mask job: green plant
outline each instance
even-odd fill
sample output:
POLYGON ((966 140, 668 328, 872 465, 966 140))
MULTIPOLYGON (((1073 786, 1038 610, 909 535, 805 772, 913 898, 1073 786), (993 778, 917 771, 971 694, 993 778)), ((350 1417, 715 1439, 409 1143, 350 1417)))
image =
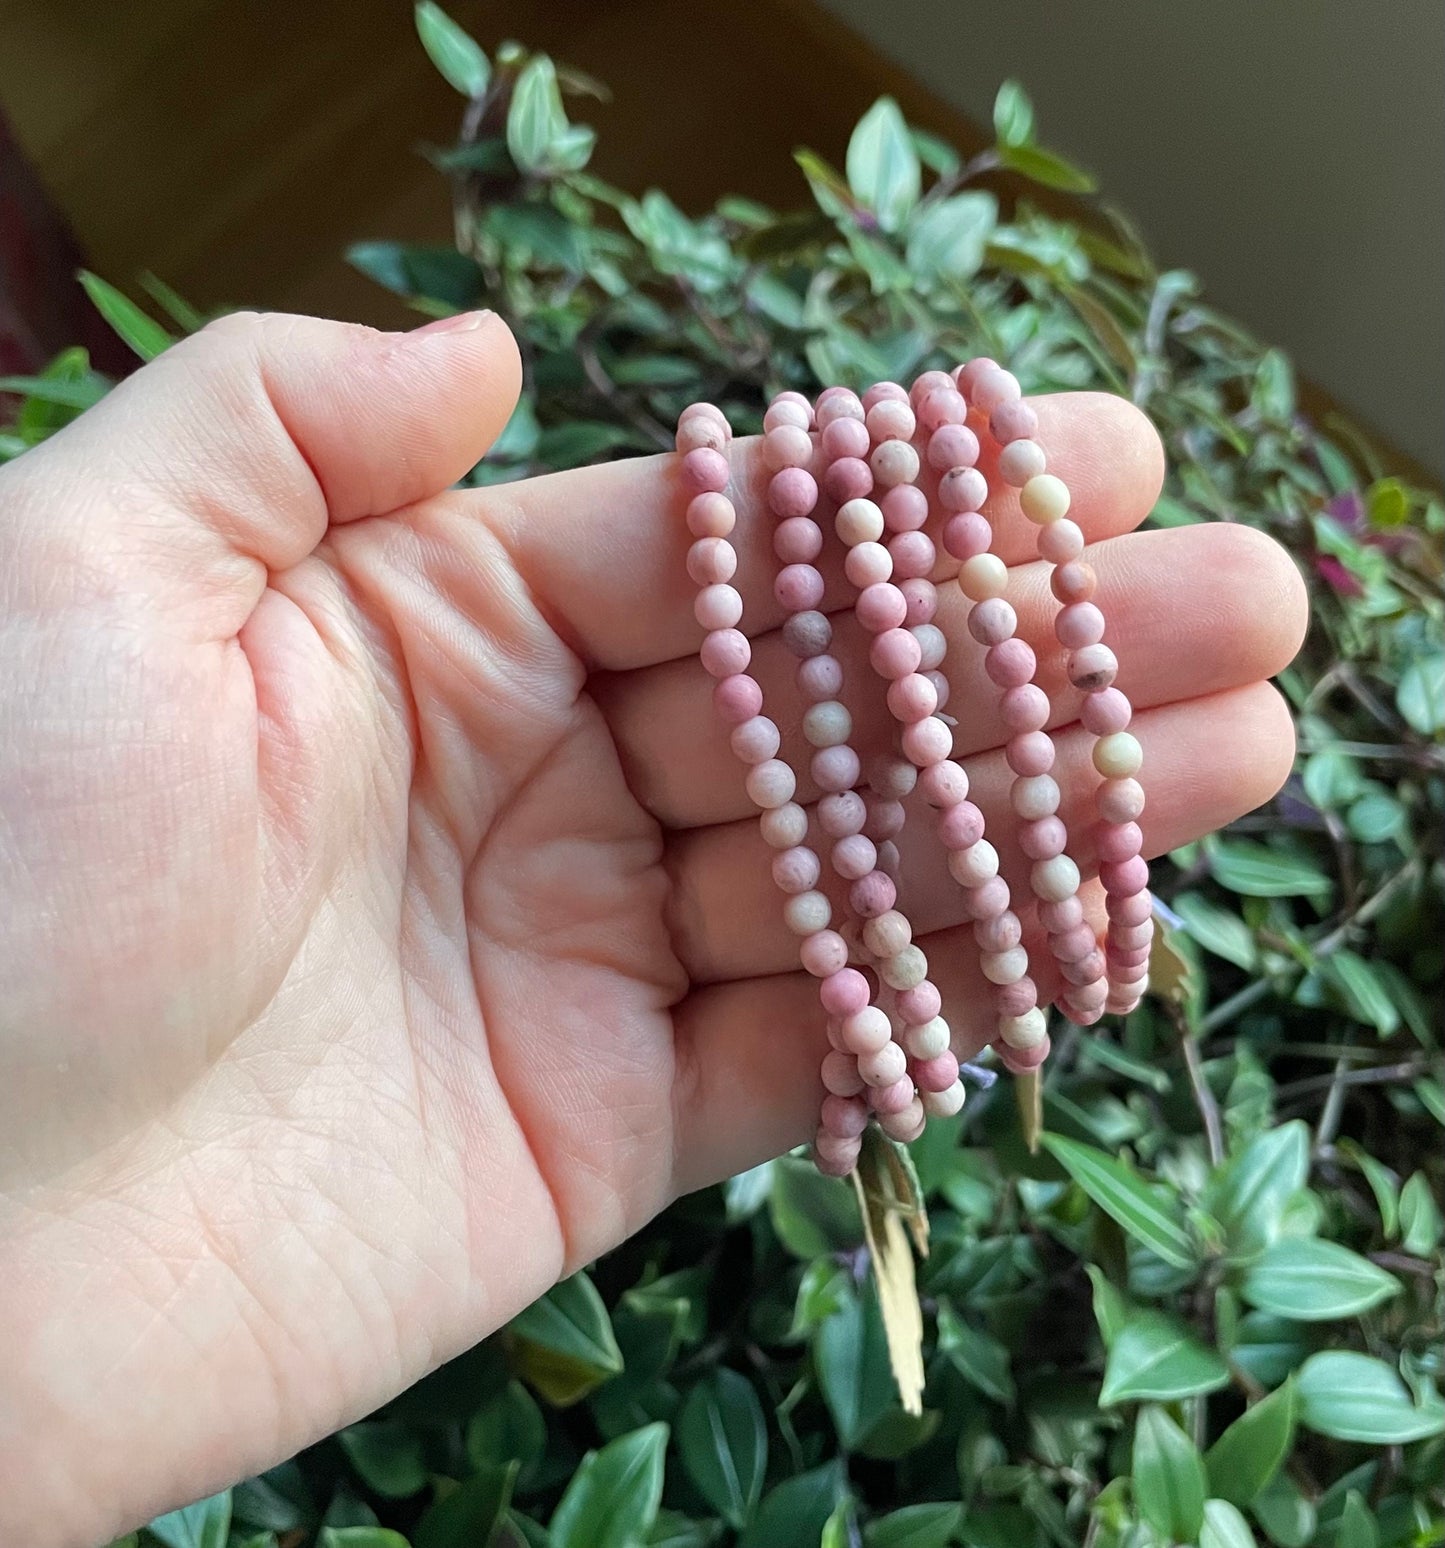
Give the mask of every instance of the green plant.
MULTIPOLYGON (((470 476, 478 483, 663 447, 678 408, 705 395, 754 428, 770 389, 903 375, 983 350, 1007 361, 1033 391, 1094 385, 1131 396, 1161 428, 1172 468, 1154 523, 1243 520, 1270 530, 1295 553, 1312 593, 1311 642, 1283 681, 1302 737, 1297 777, 1270 810, 1168 858, 1159 889, 1176 916, 1158 994, 1122 1026, 1063 1036, 1045 1088, 1046 1147, 1030 1158, 1000 1086, 912 1147, 934 1243, 918 1274, 927 1331, 924 1413, 906 1415, 895 1396, 854 1195, 787 1157, 680 1203, 631 1242, 373 1417, 268 1474, 150 1525, 144 1541, 218 1548, 684 1545, 1155 1545, 1399 1548, 1441 1541, 1445 1475, 1442 1000, 1445 632, 1440 501, 1393 476, 1349 426, 1302 413, 1286 359, 1204 305, 1191 275, 1157 270, 1125 220, 1091 204, 1067 219, 1030 203, 1027 182, 1083 192, 1089 179, 1034 142, 1032 107, 1014 85, 999 92, 995 145, 966 163, 880 100, 857 126, 842 174, 808 151, 797 157, 815 206, 782 215, 737 198, 694 220, 656 190, 636 200, 587 172, 593 132, 568 121, 562 92, 592 85, 511 43, 490 59, 426 0, 418 29, 439 70, 469 98, 461 143, 433 157, 453 184, 458 249, 358 246, 351 261, 429 314, 487 303, 508 315, 525 350, 527 392, 493 457, 470 476)), ((109 386, 72 350, 36 379, 0 383, 22 399, 0 453, 14 456, 64 424, 109 386)), ((100 281, 86 277, 96 303, 143 358, 165 347, 172 333, 100 281)), ((181 331, 200 320, 158 281, 146 290, 181 331)))

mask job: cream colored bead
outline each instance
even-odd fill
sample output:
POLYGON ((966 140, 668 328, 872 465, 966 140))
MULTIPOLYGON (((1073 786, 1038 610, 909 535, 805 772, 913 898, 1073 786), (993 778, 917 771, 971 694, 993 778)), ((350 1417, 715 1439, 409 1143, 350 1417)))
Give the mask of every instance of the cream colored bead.
POLYGON ((956 1081, 943 1092, 924 1091, 919 1094, 925 1113, 931 1118, 944 1118, 953 1116, 961 1110, 965 1103, 966 1093, 961 1081, 956 1081))
POLYGON ((875 1051, 860 1055, 858 1062, 859 1074, 868 1086, 883 1087, 891 1085, 907 1073, 907 1059, 903 1049, 896 1043, 890 1042, 875 1051))
POLYGON ((887 1013, 877 1006, 870 1005, 844 1019, 840 1029, 840 1036, 846 1049, 858 1056, 877 1051, 892 1042, 892 1025, 887 1013))
POLYGON ((917 1139, 922 1134, 926 1119, 926 1113, 921 1099, 916 1095, 908 1106, 898 1113, 878 1114, 879 1125, 891 1138, 904 1143, 917 1139))
POLYGON ((1021 945, 996 953, 981 953, 980 964, 984 977, 993 984, 1004 985, 1016 982, 1026 976, 1029 966, 1028 953, 1021 945))
POLYGON ((1020 506, 1026 518, 1040 525, 1046 525, 1064 518, 1070 507, 1070 496, 1067 486, 1055 474, 1041 473, 1029 479, 1020 490, 1020 506))
POLYGON ((964 562, 958 573, 958 584, 965 595, 975 602, 1003 596, 1007 588, 1007 567, 997 555, 988 553, 976 555, 964 562))
POLYGON ((1142 748, 1136 737, 1126 731, 1111 734, 1098 739, 1093 747, 1092 758, 1096 770, 1106 778, 1127 778, 1137 773, 1142 765, 1142 748))
POLYGON ((797 802, 790 802, 778 807, 762 811, 760 818, 760 832, 766 844, 771 848, 782 849, 794 847, 802 843, 807 836, 808 820, 806 810, 797 802))
POLYGON ((951 1031, 944 1017, 936 1016, 926 1023, 905 1028, 903 1035, 903 1042, 909 1054, 915 1059, 924 1060, 933 1058, 947 1051, 951 1045, 951 1031))
POLYGON ((1077 865, 1066 853, 1033 864, 1030 875, 1031 886, 1037 898, 1046 902, 1061 902, 1077 893, 1080 883, 1080 876, 1077 865))
POLYGON ((912 942, 911 926, 905 915, 896 910, 890 910, 864 923, 862 934, 864 945, 876 957, 884 959, 892 958, 912 942))
POLYGON ((836 746, 848 742, 852 731, 851 715, 846 707, 840 701, 826 700, 810 706, 803 716, 802 728, 805 739, 813 746, 819 748, 836 746))
POLYGON ((831 919, 831 905, 826 895, 820 891, 810 890, 788 898, 784 904, 784 920, 789 930, 802 938, 828 927, 831 919))
POLYGON ((1030 1049, 1039 1045, 1047 1035, 1047 1020, 1043 1010, 1036 1007, 1020 1016, 1001 1018, 999 1024, 1000 1037, 1010 1046, 1022 1050, 1030 1049))
POLYGON ((901 991, 917 987, 928 976, 928 964, 924 952, 915 945, 910 945, 880 963, 878 970, 883 982, 893 989, 901 991))
POLYGON ((838 509, 835 519, 835 530, 841 541, 850 548, 862 542, 875 542, 880 540, 885 529, 884 517, 880 507, 874 501, 864 498, 856 498, 846 502, 838 509))
POLYGON ((1023 821, 1036 821, 1056 813, 1061 801, 1060 787, 1051 775, 1017 777, 1010 788, 1010 801, 1016 815, 1023 821))
POLYGON ((994 845, 982 839, 965 848, 948 852, 947 863, 951 876, 963 887, 978 887, 999 873, 999 857, 994 845))

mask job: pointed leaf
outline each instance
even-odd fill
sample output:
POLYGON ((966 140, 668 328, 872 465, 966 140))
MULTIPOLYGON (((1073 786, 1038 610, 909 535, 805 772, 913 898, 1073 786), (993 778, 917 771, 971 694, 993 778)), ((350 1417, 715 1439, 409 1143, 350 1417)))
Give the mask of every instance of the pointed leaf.
POLYGON ((605 1306, 586 1272, 578 1272, 517 1316, 509 1326, 517 1365, 522 1375, 550 1401, 561 1406, 575 1402, 602 1382, 623 1371, 623 1359, 605 1306))
POLYGON ((1109 1352, 1099 1401, 1104 1407, 1131 1400, 1167 1401, 1217 1390, 1229 1382, 1228 1368, 1219 1354, 1190 1336, 1179 1322, 1157 1311, 1143 1310, 1134 1312, 1119 1331, 1109 1352))
POLYGON ((993 122, 998 144, 1013 147, 1027 144, 1032 138, 1034 122, 1033 107, 1023 87, 1015 79, 1004 80, 997 93, 993 108, 993 122))
POLYGON ((1177 1208, 1163 1201, 1155 1189, 1130 1168, 1094 1147, 1058 1135, 1044 1134, 1043 1145, 1095 1202, 1137 1240, 1171 1266, 1180 1269, 1192 1268, 1197 1260, 1194 1247, 1177 1208))
POLYGON ((1292 1448, 1299 1401, 1292 1381, 1287 1383, 1255 1404, 1230 1425, 1208 1451, 1205 1458, 1211 1493, 1238 1506, 1248 1505, 1270 1483, 1292 1448))
POLYGON ((1298 1374, 1301 1423, 1318 1433, 1338 1439, 1379 1445, 1400 1444, 1445 1432, 1445 1404, 1438 1399, 1416 1406, 1396 1371, 1382 1360, 1349 1351, 1324 1351, 1309 1357, 1298 1374))
POLYGON ((1134 1439, 1132 1472, 1135 1502, 1140 1514, 1170 1542, 1195 1542, 1202 1524, 1206 1491, 1204 1464, 1195 1445, 1162 1409, 1149 1406, 1140 1413, 1134 1439))
POLYGON ((1257 1548, 1256 1540, 1247 1521, 1235 1505, 1223 1499, 1208 1499, 1204 1506, 1204 1522, 1199 1539, 1200 1548, 1257 1548))
POLYGON ((422 45, 439 73, 457 90, 470 99, 484 95, 490 80, 491 70, 485 51, 433 0, 420 0, 415 7, 415 25, 422 45))
POLYGON ((1365 1258, 1330 1240, 1285 1238, 1274 1243, 1247 1270, 1240 1290, 1244 1299, 1258 1309, 1298 1321, 1319 1321, 1356 1315, 1399 1293, 1402 1287, 1394 1277, 1365 1258))
POLYGON ((866 1548, 944 1548, 953 1541, 962 1519, 962 1507, 955 1503, 934 1502, 906 1506, 871 1522, 864 1528, 863 1539, 866 1548))
POLYGON ((921 190, 921 166, 902 113, 893 98, 881 97, 857 124, 850 139, 845 163, 848 183, 854 197, 877 216, 879 226, 887 233, 898 230, 917 201, 921 190))
POLYGON ((677 1440, 683 1465, 706 1500, 735 1528, 740 1530, 750 1518, 760 1498, 767 1462, 767 1434, 762 1408, 752 1384, 738 1372, 721 1366, 692 1389, 677 1419, 677 1440))
POLYGON ((507 116, 506 133, 508 148, 517 167, 524 172, 538 172, 549 165, 554 144, 568 127, 553 62, 546 55, 533 55, 517 79, 507 116))
POLYGON ((655 1522, 662 1493, 668 1426, 656 1422, 618 1437, 600 1450, 587 1453, 567 1486, 548 1527, 553 1548, 637 1548, 655 1522))
POLYGON ((853 1449, 896 1400, 882 1319, 875 1298, 866 1291, 847 1297, 842 1308, 820 1325, 813 1339, 813 1356, 819 1383, 844 1449, 853 1449))
POLYGON ((77 276, 92 303, 109 325, 128 347, 144 361, 150 361, 175 342, 174 337, 163 327, 107 282, 89 271, 81 270, 77 276))
POLYGON ((1287 1202, 1306 1185, 1309 1165, 1309 1129, 1301 1120, 1295 1120, 1257 1135, 1217 1173, 1211 1183, 1207 1204, 1228 1235, 1233 1250, 1243 1254, 1258 1251, 1276 1238, 1287 1202))
POLYGON ((225 1548, 230 1528, 232 1510, 231 1493, 227 1490, 157 1518, 149 1524, 148 1531, 167 1548, 225 1548))
POLYGON ((824 1527, 844 1494, 846 1479, 841 1460, 836 1458, 828 1463, 781 1483, 766 1495, 751 1526, 739 1539, 738 1548, 818 1548, 824 1527))

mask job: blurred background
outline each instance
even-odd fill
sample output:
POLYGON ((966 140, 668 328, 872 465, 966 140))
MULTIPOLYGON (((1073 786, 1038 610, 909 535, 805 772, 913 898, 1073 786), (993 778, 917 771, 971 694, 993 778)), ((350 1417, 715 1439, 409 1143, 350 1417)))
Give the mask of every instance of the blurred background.
MULTIPOLYGON (((725 6, 645 0, 497 0, 453 9, 486 47, 514 35, 609 82, 614 100, 588 112, 601 134, 596 170, 625 187, 662 186, 693 212, 728 190, 791 208, 807 195, 787 152, 805 142, 837 162, 854 121, 882 90, 894 93, 910 119, 967 147, 980 145, 997 83, 1013 75, 1041 106, 1050 143, 1098 175, 1107 196, 1129 210, 1162 260, 1199 272, 1215 302, 1292 353, 1304 376, 1437 484, 1445 467, 1445 72, 1445 7, 1431 0, 1366 7, 1347 0, 1216 0, 1206 8, 1117 0, 1105 6, 951 3, 934 0, 733 0, 725 6)), ((123 287, 149 268, 203 308, 229 302, 303 310, 398 325, 402 305, 341 263, 342 247, 361 237, 448 241, 446 199, 417 145, 452 141, 459 104, 414 42, 410 5, 394 0, 316 0, 301 6, 214 0, 0 0, 0 220, 0 324, 11 369, 26 369, 84 333, 81 298, 55 257, 66 237, 39 213, 48 201, 89 265, 123 287)))

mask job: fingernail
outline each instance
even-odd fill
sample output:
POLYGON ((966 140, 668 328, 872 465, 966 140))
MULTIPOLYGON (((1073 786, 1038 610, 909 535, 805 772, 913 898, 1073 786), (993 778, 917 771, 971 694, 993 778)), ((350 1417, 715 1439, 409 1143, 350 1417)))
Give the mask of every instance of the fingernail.
POLYGON ((436 319, 410 331, 407 336, 411 338, 441 334, 457 334, 475 331, 494 315, 489 309, 481 309, 436 319))

